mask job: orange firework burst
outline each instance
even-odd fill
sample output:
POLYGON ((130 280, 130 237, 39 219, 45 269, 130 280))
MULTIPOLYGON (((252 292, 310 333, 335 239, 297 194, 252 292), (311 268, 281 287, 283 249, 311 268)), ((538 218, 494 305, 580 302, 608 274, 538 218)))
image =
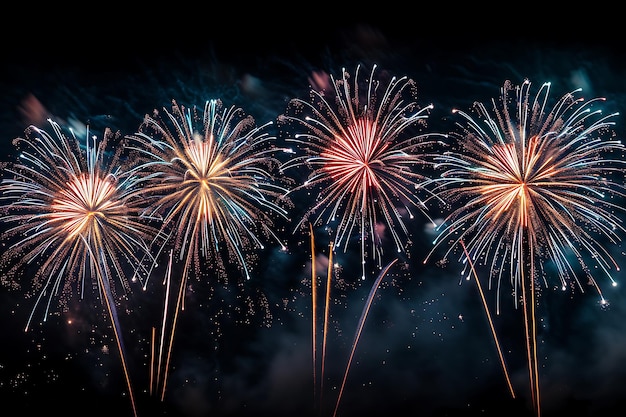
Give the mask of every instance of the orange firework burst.
POLYGON ((288 201, 281 198, 285 193, 273 171, 279 165, 274 155, 276 149, 273 145, 274 136, 270 135, 267 129, 271 122, 257 127, 252 116, 246 115, 241 108, 234 107, 224 108, 220 100, 206 101, 203 113, 196 107, 187 109, 173 102, 172 111, 164 110, 166 116, 163 120, 156 111, 153 117, 147 116, 139 132, 129 137, 144 160, 141 168, 150 180, 145 190, 150 202, 145 214, 162 222, 162 236, 167 236, 163 245, 172 244, 176 254, 184 264, 185 281, 189 270, 201 271, 203 258, 213 261, 214 266, 222 266, 224 254, 240 266, 246 278, 250 278, 247 257, 252 248, 264 248, 263 237, 272 237, 281 244, 274 230, 273 215, 286 216, 286 210, 278 204, 288 201))
POLYGON ((134 411, 135 407, 124 355, 123 345, 115 305, 115 282, 120 283, 123 291, 131 289, 123 267, 134 269, 144 256, 150 256, 147 244, 155 235, 155 231, 140 220, 142 211, 140 193, 143 179, 124 167, 122 155, 123 145, 114 153, 108 153, 108 143, 116 136, 108 129, 100 142, 88 132, 84 152, 77 138, 65 134, 59 124, 50 120, 54 136, 32 125, 26 132, 26 137, 14 140, 17 147, 23 147, 19 162, 6 170, 9 175, 0 184, 2 208, 5 214, 1 220, 11 225, 4 235, 12 242, 3 256, 11 262, 17 260, 10 273, 40 259, 34 279, 39 295, 27 324, 28 329, 37 307, 47 298, 45 320, 53 298, 59 297, 62 302, 75 289, 82 298, 88 279, 96 280, 99 295, 109 314, 117 341, 134 411))
POLYGON ((601 98, 586 100, 576 97, 577 90, 561 97, 552 108, 548 107, 550 84, 545 82, 533 98, 530 93, 531 82, 526 81, 520 86, 513 86, 509 81, 504 84, 499 102, 493 101, 493 114, 481 102, 475 105, 476 117, 456 110, 466 123, 457 123, 461 130, 456 136, 459 149, 442 154, 437 160, 444 172, 434 192, 455 207, 440 228, 441 232, 435 241, 435 247, 450 244, 444 258, 455 248, 465 247, 460 259, 466 266, 485 265, 490 269, 490 279, 495 279, 499 294, 502 280, 508 276, 514 291, 515 302, 523 305, 525 321, 529 372, 533 402, 536 412, 540 412, 536 335, 535 307, 538 290, 542 285, 548 287, 550 277, 558 278, 559 288, 575 285, 582 291, 589 284, 599 292, 602 304, 606 301, 592 273, 592 263, 615 285, 611 272, 620 269, 605 245, 606 241, 616 245, 625 229, 616 213, 624 210, 619 202, 623 197, 624 146, 614 136, 612 119, 618 114, 603 115, 595 105, 605 100, 601 98))
MULTIPOLYGON (((129 137, 138 153, 140 170, 149 180, 144 192, 147 200, 146 217, 159 221, 161 233, 154 243, 157 259, 168 247, 170 255, 167 274, 168 291, 173 262, 181 261, 181 275, 168 348, 168 361, 179 311, 184 310, 187 282, 192 273, 198 278, 210 273, 218 281, 229 279, 226 267, 230 264, 238 266, 246 279, 250 279, 250 263, 254 260, 255 250, 264 248, 265 240, 274 239, 284 249, 274 228, 276 217, 286 217, 286 211, 281 205, 289 202, 284 196, 286 190, 280 186, 281 179, 274 176, 279 164, 275 156, 274 136, 267 131, 271 123, 257 125, 254 118, 236 106, 224 107, 221 100, 208 100, 203 109, 195 107, 188 109, 173 102, 172 111, 164 109, 165 117, 161 118, 156 110, 152 117, 146 116, 139 132, 129 137)), ((148 283, 149 271, 144 286, 148 283)), ((162 396, 166 390, 163 384, 162 396)))
POLYGON ((369 239, 373 257, 382 268, 382 244, 386 231, 390 234, 399 253, 405 249, 409 234, 405 221, 414 217, 414 208, 426 215, 426 207, 418 195, 425 179, 424 169, 429 166, 427 149, 435 143, 436 133, 423 133, 431 106, 420 108, 416 102, 416 83, 407 77, 391 78, 387 84, 375 76, 376 66, 373 66, 368 78, 363 83, 360 77, 358 65, 351 83, 351 75, 344 69, 339 80, 331 79, 333 89, 329 91, 312 89, 310 100, 293 99, 287 112, 278 119, 286 123, 294 122, 304 131, 287 140, 303 148, 306 155, 295 157, 283 165, 282 169, 306 166, 312 169, 306 182, 290 191, 319 187, 316 201, 299 222, 297 228, 304 227, 312 216, 316 225, 325 222, 334 226, 334 246, 346 248, 356 228, 360 239, 363 265, 362 278, 365 279, 366 241, 369 239))

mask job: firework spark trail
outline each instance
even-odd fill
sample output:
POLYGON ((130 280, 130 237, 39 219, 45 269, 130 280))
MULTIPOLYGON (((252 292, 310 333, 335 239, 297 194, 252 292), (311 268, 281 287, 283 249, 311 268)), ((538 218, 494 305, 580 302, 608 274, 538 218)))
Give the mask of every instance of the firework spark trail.
POLYGON ((130 290, 130 284, 123 270, 124 266, 135 268, 143 255, 150 256, 147 244, 157 232, 141 220, 141 204, 140 193, 144 179, 123 163, 123 143, 107 158, 109 142, 119 138, 107 129, 100 142, 87 131, 84 151, 74 134, 66 135, 59 123, 49 120, 54 135, 34 126, 28 127, 24 138, 17 138, 14 142, 17 148, 24 147, 18 162, 6 169, 7 177, 0 183, 2 220, 10 226, 3 237, 11 242, 2 258, 14 263, 8 274, 12 276, 31 263, 42 260, 34 276, 33 289, 39 292, 25 328, 27 332, 37 310, 47 297, 43 318, 45 322, 54 298, 65 306, 73 291, 77 291, 83 300, 87 281, 92 278, 97 282, 98 296, 106 307, 115 335, 134 413, 136 413, 133 391, 127 368, 120 325, 115 306, 116 289, 113 284, 115 277, 125 293, 130 290))
POLYGON ((461 131, 456 133, 459 148, 443 154, 436 160, 444 172, 433 191, 449 204, 456 204, 447 218, 439 227, 440 233, 433 244, 435 248, 448 243, 444 258, 463 242, 467 248, 459 257, 464 266, 479 264, 489 269, 489 287, 496 280, 497 305, 496 310, 499 315, 501 282, 508 272, 516 307, 521 301, 524 311, 526 345, 531 393, 536 414, 540 414, 536 316, 535 310, 541 286, 548 288, 551 272, 545 267, 552 266, 561 289, 585 289, 578 273, 582 273, 587 283, 599 293, 601 305, 607 302, 592 272, 592 263, 615 286, 612 270, 619 271, 618 264, 603 244, 604 239, 613 244, 618 244, 625 227, 616 213, 625 210, 617 200, 623 199, 624 146, 614 136, 612 120, 618 113, 605 115, 596 107, 604 98, 586 100, 576 97, 579 89, 561 97, 552 108, 548 108, 550 83, 543 84, 533 99, 530 93, 530 81, 516 87, 507 81, 502 89, 499 103, 492 100, 493 114, 481 103, 475 103, 476 118, 461 111, 454 111, 465 121, 457 124, 461 131), (579 269, 569 258, 575 256, 579 269), (485 127, 476 121, 484 121, 485 127))
MULTIPOLYGON (((273 239, 285 249, 274 228, 275 217, 287 218, 287 211, 282 204, 288 205, 287 189, 280 184, 287 178, 275 176, 280 164, 276 158, 275 137, 268 132, 271 122, 257 126, 254 119, 237 106, 224 107, 221 100, 208 100, 203 109, 195 107, 188 109, 173 101, 171 110, 163 109, 163 118, 156 110, 152 117, 147 115, 138 132, 128 137, 137 154, 140 172, 150 180, 145 189, 145 196, 149 201, 144 215, 161 223, 161 232, 153 244, 156 253, 160 255, 166 247, 170 247, 178 261, 182 262, 178 296, 173 329, 176 324, 179 311, 185 310, 185 290, 189 277, 194 274, 199 279, 210 270, 217 282, 230 279, 225 268, 232 263, 240 268, 245 279, 250 279, 250 265, 255 259, 255 249, 264 249, 263 239, 273 239)), ((141 279, 147 283, 153 270, 141 279)))
MULTIPOLYGON (((169 333, 169 341, 167 351, 167 355, 164 367, 164 374, 162 381, 161 400, 164 401, 169 372, 175 332, 178 321, 178 316, 182 308, 184 297, 184 285, 179 286, 178 294, 174 311, 174 316, 172 320, 172 327, 169 333)), ((169 294, 169 287, 171 283, 171 261, 168 265, 167 276, 167 283, 168 287, 167 291, 169 294)), ((166 299, 164 306, 164 323, 167 316, 167 311, 169 307, 167 300, 166 299)), ((163 344, 161 344, 160 350, 162 351, 163 344)))
POLYGON ((153 325, 151 335, 151 342, 150 346, 151 346, 150 358, 149 387, 149 392, 151 396, 155 389, 155 381, 156 381, 154 373, 155 367, 155 347, 156 333, 156 329, 153 325))
MULTIPOLYGON (((156 378, 151 377, 150 391, 151 393, 158 388, 158 384, 163 381, 162 391, 162 396, 164 395, 166 386, 166 378, 161 376, 161 372, 163 371, 163 356, 165 344, 164 340, 166 333, 168 316, 169 316, 171 281, 172 257, 173 251, 170 249, 167 267, 165 273, 163 285, 166 287, 165 292, 163 314, 158 351, 158 361, 154 364, 154 334, 152 343, 153 349, 153 358, 150 370, 151 375, 154 375, 154 371, 156 370, 156 378)), ((167 357, 168 365, 172 345, 168 347, 167 357)), ((175 329, 172 329, 171 334, 173 334, 175 329)), ((153 334, 155 330, 153 326, 153 334)))
POLYGON ((396 258, 383 268, 374 282, 372 286, 359 320, 353 343, 340 388, 333 414, 333 417, 336 416, 343 394, 348 375, 357 345, 361 334, 374 297, 378 288, 379 288, 380 283, 392 265, 396 263, 398 259, 396 258))
POLYGON ((515 399, 515 392, 511 382, 505 360, 496 331, 494 326, 492 317, 486 301, 483 289, 472 261, 462 240, 460 244, 469 263, 471 272, 474 276, 481 299, 495 343, 499 358, 511 396, 515 399))
POLYGON ((329 253, 327 273, 325 300, 323 332, 321 368, 320 389, 320 403, 321 401, 321 395, 323 394, 324 382, 325 368, 327 345, 328 325, 329 321, 330 299, 333 263, 333 244, 332 240, 329 244, 329 253))
POLYGON ((383 229, 390 233, 399 253, 405 249, 408 237, 406 218, 413 218, 413 208, 426 215, 426 207, 417 194, 423 190, 420 184, 428 178, 414 168, 431 167, 427 149, 436 143, 437 133, 421 133, 432 105, 420 109, 416 102, 416 86, 414 81, 406 77, 392 78, 386 85, 375 77, 376 66, 372 67, 369 77, 363 84, 359 78, 360 65, 356 67, 352 84, 350 75, 343 69, 341 79, 331 78, 334 89, 330 91, 311 90, 310 100, 293 99, 285 113, 277 119, 286 125, 295 124, 298 131, 304 130, 285 140, 303 148, 305 155, 295 157, 283 164, 282 170, 305 166, 312 169, 307 181, 289 191, 321 187, 316 200, 296 226, 300 228, 313 216, 315 224, 336 222, 334 241, 335 247, 343 246, 345 251, 353 234, 357 229, 361 244, 362 264, 362 278, 365 279, 366 243, 369 239, 373 258, 382 266, 383 229))
POLYGON ((317 359, 317 297, 317 282, 316 261, 314 232, 311 224, 309 224, 311 251, 311 259, 312 263, 311 267, 312 305, 312 344, 313 368, 314 400, 316 404, 322 405, 325 374, 325 368, 327 345, 328 325, 329 321, 331 288, 333 261, 333 242, 329 242, 329 254, 327 272, 326 287, 324 301, 324 315, 322 335, 322 346, 319 381, 319 401, 317 401, 318 394, 317 359))
POLYGON ((312 225, 309 224, 310 241, 311 249, 311 291, 312 313, 312 347, 313 369, 313 382, 314 388, 313 390, 314 402, 317 403, 317 284, 315 250, 315 240, 312 225))

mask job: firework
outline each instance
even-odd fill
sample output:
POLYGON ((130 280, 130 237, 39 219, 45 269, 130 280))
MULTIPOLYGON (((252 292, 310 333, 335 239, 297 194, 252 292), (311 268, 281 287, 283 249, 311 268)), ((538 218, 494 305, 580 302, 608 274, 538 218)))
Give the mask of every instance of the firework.
POLYGON ((193 270, 199 274, 204 266, 203 258, 223 270, 224 256, 239 266, 246 279, 250 278, 248 252, 264 248, 264 240, 274 238, 278 244, 283 245, 274 229, 274 214, 286 218, 286 209, 279 204, 288 202, 283 197, 286 191, 274 174, 279 162, 273 155, 277 150, 273 145, 274 137, 268 133, 269 122, 257 127, 253 118, 234 106, 225 109, 220 99, 206 102, 203 113, 196 107, 187 109, 173 102, 172 111, 164 110, 166 117, 162 119, 156 111, 153 117, 147 116, 139 132, 129 137, 144 160, 141 169, 150 180, 144 194, 149 201, 146 216, 161 222, 161 235, 166 237, 164 246, 171 243, 177 256, 184 264, 184 271, 193 270))
POLYGON ((8 274, 13 275, 21 268, 39 261, 34 277, 34 287, 39 293, 26 327, 27 331, 37 307, 45 303, 44 322, 55 297, 64 305, 73 292, 80 293, 81 300, 91 278, 97 283, 98 295, 107 308, 115 333, 134 408, 134 401, 125 363, 123 346, 114 298, 118 289, 128 293, 131 285, 123 268, 136 266, 144 255, 149 256, 148 242, 154 237, 153 229, 141 221, 140 193, 142 178, 125 168, 121 145, 115 153, 108 150, 108 144, 118 137, 107 129, 101 142, 87 131, 87 143, 81 144, 73 134, 67 136, 59 124, 50 120, 54 136, 34 126, 27 129, 25 137, 16 139, 14 143, 21 151, 19 161, 6 169, 7 176, 0 185, 3 219, 9 226, 4 236, 11 243, 3 255, 13 265, 8 274))
POLYGON ((614 136, 612 128, 616 114, 603 115, 597 106, 604 98, 586 100, 577 96, 581 89, 562 96, 553 107, 549 107, 550 84, 545 82, 533 97, 530 82, 526 81, 519 86, 504 82, 499 102, 492 101, 493 113, 480 103, 475 104, 476 117, 461 111, 455 111, 463 120, 456 125, 461 129, 456 134, 458 149, 443 154, 436 160, 444 172, 434 192, 454 207, 447 219, 439 226, 441 234, 435 239, 435 247, 449 245, 445 257, 454 249, 464 246, 459 259, 467 268, 474 264, 486 266, 489 271, 489 285, 495 284, 500 295, 503 280, 510 280, 516 305, 521 304, 524 309, 529 370, 534 407, 540 411, 537 359, 535 306, 540 288, 549 286, 553 278, 558 280, 558 288, 576 287, 582 291, 588 286, 595 288, 602 303, 607 303, 592 271, 601 272, 614 285, 612 274, 620 268, 606 247, 606 243, 617 244, 625 228, 616 213, 623 210, 619 202, 623 195, 624 146, 614 136))
POLYGON ((164 109, 164 118, 156 110, 153 116, 146 116, 139 132, 129 137, 138 155, 140 168, 150 183, 144 188, 147 201, 146 217, 159 222, 161 233, 154 243, 156 258, 169 247, 175 263, 181 262, 181 276, 175 314, 184 309, 185 288, 191 273, 200 278, 208 273, 214 274, 213 278, 228 281, 227 265, 237 265, 245 279, 250 279, 250 265, 255 259, 255 251, 264 248, 265 241, 272 239, 285 248, 274 229, 276 217, 286 218, 287 210, 281 205, 287 203, 286 190, 275 175, 279 163, 275 156, 274 136, 269 133, 270 123, 259 125, 239 107, 225 107, 220 100, 208 100, 203 110, 195 107, 188 109, 173 101, 172 110, 164 109))
POLYGON ((309 101, 293 98, 285 114, 278 119, 286 124, 293 122, 299 132, 286 140, 302 148, 305 155, 294 157, 283 165, 282 170, 305 166, 311 169, 309 178, 290 192, 319 187, 316 200, 297 225, 297 229, 310 222, 316 225, 324 223, 334 226, 334 246, 346 249, 356 230, 361 243, 362 263, 362 278, 365 279, 365 263, 367 240, 373 257, 382 268, 382 249, 386 233, 390 234, 399 253, 406 249, 409 234, 405 221, 414 217, 414 209, 426 215, 426 207, 418 195, 426 178, 423 172, 429 166, 427 149, 436 142, 434 133, 423 133, 431 106, 420 108, 416 101, 416 83, 407 77, 391 78, 387 84, 375 76, 376 65, 364 82, 359 77, 360 66, 357 66, 353 79, 345 69, 337 81, 331 75, 332 89, 312 89, 309 101))

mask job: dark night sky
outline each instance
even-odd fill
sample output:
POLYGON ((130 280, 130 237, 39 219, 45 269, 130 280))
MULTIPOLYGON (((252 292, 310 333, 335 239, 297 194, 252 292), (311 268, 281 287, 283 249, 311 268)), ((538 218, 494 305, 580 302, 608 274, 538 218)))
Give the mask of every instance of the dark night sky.
MULTIPOLYGON (((466 109, 476 100, 487 102, 497 95, 506 78, 518 83, 528 78, 537 85, 551 80, 555 96, 582 86, 585 96, 605 96, 607 110, 626 113, 626 48, 618 40, 615 13, 532 9, 490 18, 470 18, 474 5, 461 10, 434 5, 411 13, 398 7, 386 12, 342 3, 338 5, 304 5, 301 13, 232 5, 233 10, 172 9, 174 5, 131 13, 100 5, 80 17, 64 18, 60 10, 16 10, 3 16, 3 50, 0 107, 0 141, 7 162, 13 153, 11 142, 29 123, 42 124, 46 116, 80 126, 88 123, 95 134, 106 126, 131 134, 147 112, 169 105, 172 98, 188 105, 201 105, 211 97, 241 106, 261 122, 281 114, 290 98, 308 96, 308 79, 315 70, 339 75, 342 68, 353 69, 357 63, 375 63, 382 69, 416 80, 421 104, 435 104, 428 123, 433 130, 446 128, 452 107, 466 109), (18 29, 7 29, 9 21, 18 21, 18 29)), ((241 324, 240 304, 229 289, 208 300, 209 284, 196 283, 178 330, 167 394, 163 403, 149 393, 150 330, 161 319, 162 291, 155 280, 152 290, 132 293, 119 307, 139 417, 258 416, 330 416, 371 281, 356 283, 358 256, 353 252, 335 254, 342 266, 340 286, 335 288, 324 385, 320 393, 313 390, 310 291, 307 286, 310 251, 307 235, 285 224, 288 253, 269 246, 253 270, 255 276, 243 293, 267 295, 272 317, 268 320, 257 310, 241 324), (322 395, 320 411, 313 395, 322 395)), ((496 322, 518 398, 510 398, 477 290, 469 282, 459 285, 458 266, 421 265, 431 241, 425 220, 418 217, 411 224, 413 246, 400 262, 408 268, 394 268, 377 293, 352 364, 339 411, 339 416, 531 416, 520 313, 506 303, 496 322)), ((23 297, 29 281, 25 274, 21 289, 0 288, 0 401, 15 415, 29 415, 40 408, 65 415, 132 416, 110 326, 97 300, 72 300, 69 312, 54 315, 25 334, 23 330, 34 301, 23 297)), ((570 294, 546 291, 542 299, 540 340, 543 417, 569 413, 582 416, 611 415, 623 408, 626 377, 626 292, 604 285, 610 308, 600 309, 594 292, 570 294)), ((321 228, 316 231, 319 260, 323 265, 328 243, 321 228)), ((615 131, 624 137, 626 122, 621 114, 615 131)), ((609 249, 624 264, 620 247, 609 249)))

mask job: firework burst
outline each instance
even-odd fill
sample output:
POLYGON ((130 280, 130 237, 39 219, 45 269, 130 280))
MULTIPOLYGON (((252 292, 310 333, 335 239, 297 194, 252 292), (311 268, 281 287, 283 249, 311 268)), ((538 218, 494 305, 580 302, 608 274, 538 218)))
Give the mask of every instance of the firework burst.
POLYGON ((265 240, 275 239, 278 244, 283 245, 274 229, 275 215, 286 218, 286 209, 280 205, 287 202, 283 197, 286 191, 274 174, 279 162, 274 155, 278 150, 272 144, 275 138, 268 131, 269 123, 257 127, 254 119, 235 106, 225 108, 220 100, 208 100, 202 113, 196 106, 188 110, 174 102, 171 111, 164 109, 165 119, 155 111, 154 116, 146 116, 139 132, 129 137, 142 160, 140 168, 150 183, 145 189, 147 202, 146 216, 161 223, 161 238, 165 239, 158 252, 171 243, 178 261, 183 261, 184 281, 191 270, 200 275, 207 264, 224 272, 227 258, 230 262, 239 266, 246 279, 250 278, 250 260, 254 258, 254 249, 264 249, 265 240))
POLYGON ((503 279, 508 279, 513 289, 514 300, 524 308, 529 369, 534 406, 539 414, 539 392, 537 359, 535 306, 539 289, 550 285, 550 278, 558 279, 558 288, 578 287, 582 292, 588 285, 596 289, 602 303, 607 303, 592 271, 600 271, 615 285, 612 274, 619 269, 605 243, 618 244, 624 228, 617 213, 622 212, 624 155, 624 145, 614 138, 612 127, 617 113, 605 115, 596 107, 604 98, 588 100, 577 97, 576 90, 560 98, 552 108, 548 107, 550 84, 545 82, 533 97, 530 82, 526 81, 517 87, 508 82, 503 85, 499 102, 492 101, 493 113, 480 103, 475 104, 476 116, 455 110, 463 119, 457 125, 461 130, 456 134, 458 149, 443 154, 436 160, 444 172, 434 192, 455 208, 440 227, 440 234, 435 241, 435 247, 449 245, 444 259, 456 248, 465 247, 459 258, 467 266, 485 265, 500 295, 503 279))
POLYGON ((372 258, 382 267, 382 252, 384 235, 390 233, 398 252, 404 251, 409 240, 406 220, 414 217, 414 209, 426 215, 426 207, 418 195, 422 184, 427 179, 423 172, 429 166, 427 149, 435 143, 435 133, 423 133, 431 106, 420 108, 416 101, 416 83, 407 77, 392 78, 386 83, 375 76, 376 65, 364 82, 359 76, 360 66, 357 66, 353 79, 344 68, 341 78, 336 80, 331 76, 332 89, 311 89, 310 100, 293 99, 284 115, 278 117, 285 125, 295 121, 297 131, 303 131, 286 140, 302 148, 306 155, 294 157, 283 165, 282 170, 305 166, 311 169, 308 180, 290 191, 319 188, 316 200, 297 224, 297 228, 304 227, 310 220, 317 225, 324 223, 334 226, 334 246, 346 249, 356 230, 361 242, 362 264, 362 278, 365 279, 366 246, 370 246, 372 258))
MULTIPOLYGON (((211 274, 210 283, 228 284, 230 277, 227 266, 235 264, 247 281, 250 277, 250 268, 256 259, 256 251, 264 248, 266 241, 272 239, 284 249, 275 229, 275 220, 288 214, 282 205, 287 204, 286 191, 280 184, 282 179, 275 176, 279 163, 275 156, 274 136, 269 133, 270 122, 260 126, 239 107, 224 107, 220 100, 208 100, 203 110, 195 107, 188 109, 174 102, 171 110, 164 109, 164 118, 156 110, 153 116, 146 116, 138 133, 129 136, 138 155, 140 168, 150 183, 145 189, 147 204, 145 216, 160 223, 160 233, 153 245, 157 258, 169 248, 168 285, 174 263, 180 262, 181 273, 173 321, 171 325, 168 355, 171 350, 178 312, 185 309, 185 293, 190 275, 200 278, 211 274)), ((145 286, 151 273, 144 280, 145 286)))
POLYGON ((5 261, 14 264, 7 274, 13 275, 30 264, 39 261, 34 277, 34 288, 39 293, 26 327, 27 331, 38 305, 45 304, 44 322, 56 297, 63 306, 73 292, 79 293, 82 300, 91 278, 97 282, 98 295, 107 308, 116 336, 132 399, 132 391, 126 370, 123 347, 115 305, 116 281, 124 294, 130 290, 130 284, 123 267, 134 269, 144 256, 150 256, 148 244, 156 232, 140 220, 142 211, 140 195, 142 179, 124 166, 122 155, 123 145, 114 153, 108 152, 108 144, 118 137, 107 129, 101 141, 87 132, 87 143, 81 144, 74 135, 66 135, 58 123, 50 121, 54 136, 34 126, 27 129, 25 137, 16 139, 15 145, 22 150, 19 161, 6 169, 7 176, 0 185, 3 220, 9 227, 3 236, 9 240, 9 245, 3 256, 5 261))

